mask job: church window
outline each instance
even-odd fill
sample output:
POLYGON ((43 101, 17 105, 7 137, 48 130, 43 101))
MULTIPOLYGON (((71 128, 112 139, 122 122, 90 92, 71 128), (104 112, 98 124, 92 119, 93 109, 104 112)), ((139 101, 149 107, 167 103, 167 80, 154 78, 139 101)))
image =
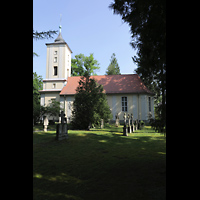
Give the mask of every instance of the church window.
POLYGON ((55 90, 56 86, 56 83, 53 83, 53 87, 55 90))
POLYGON ((128 106, 127 101, 127 97, 122 97, 122 111, 125 111, 126 113, 127 109, 127 104, 128 106))
POLYGON ((57 57, 54 57, 54 63, 58 62, 57 61, 57 57))
POLYGON ((54 66, 54 76, 58 75, 57 74, 57 66, 54 66))
POLYGON ((57 55, 57 51, 54 51, 54 55, 57 55))

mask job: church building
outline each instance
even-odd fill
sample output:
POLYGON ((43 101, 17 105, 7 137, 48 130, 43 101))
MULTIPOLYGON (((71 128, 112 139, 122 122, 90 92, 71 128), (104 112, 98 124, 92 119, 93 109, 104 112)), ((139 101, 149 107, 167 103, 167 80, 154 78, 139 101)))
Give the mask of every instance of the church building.
MULTIPOLYGON (((43 90, 39 91, 41 95, 41 105, 43 106, 48 105, 49 101, 53 99, 60 102, 63 110, 64 108, 65 115, 67 118, 67 122, 69 123, 71 119, 72 110, 72 106, 74 99, 80 76, 75 76, 71 77, 71 55, 72 51, 61 35, 61 26, 59 26, 60 29, 58 37, 55 39, 53 43, 46 43, 47 48, 46 69, 46 79, 43 80, 43 90)), ((123 121, 123 116, 124 112, 131 114, 132 112, 134 120, 137 119, 145 121, 148 120, 148 115, 150 112, 154 119, 154 95, 144 84, 140 78, 137 74, 126 74, 122 75, 107 75, 91 76, 91 78, 94 78, 99 84, 103 85, 107 98, 108 104, 112 113, 113 118, 110 120, 114 120, 117 113, 119 114, 119 119, 123 121)), ((51 120, 52 116, 48 118, 51 120)))

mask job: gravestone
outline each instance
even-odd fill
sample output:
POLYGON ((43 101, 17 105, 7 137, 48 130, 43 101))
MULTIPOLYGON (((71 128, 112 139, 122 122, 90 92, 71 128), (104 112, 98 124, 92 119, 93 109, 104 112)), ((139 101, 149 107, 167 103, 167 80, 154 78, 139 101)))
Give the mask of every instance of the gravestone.
POLYGON ((123 136, 128 136, 128 131, 126 125, 126 113, 124 113, 124 117, 123 115, 124 121, 123 134, 123 136))
POLYGON ((131 132, 130 120, 130 116, 129 113, 127 117, 128 119, 128 133, 132 133, 131 132))
POLYGON ((133 118, 133 114, 131 114, 131 129, 133 133, 134 131, 134 125, 133 118))
POLYGON ((135 123, 135 129, 137 132, 138 124, 138 120, 136 118, 135 123))
POLYGON ((68 137, 67 123, 65 123, 65 115, 63 111, 62 110, 60 115, 59 115, 61 118, 61 123, 57 124, 56 127, 56 140, 60 140, 67 139, 68 137))
POLYGON ((117 113, 115 117, 116 118, 116 122, 115 126, 118 127, 119 125, 119 114, 117 113))
POLYGON ((126 125, 126 113, 125 112, 123 117, 124 119, 124 125, 126 125))
POLYGON ((90 130, 90 129, 92 126, 91 122, 90 122, 87 130, 91 131, 90 130))
POLYGON ((104 128, 104 121, 105 120, 101 119, 101 129, 104 128))
POLYGON ((141 120, 139 120, 138 123, 138 128, 137 126, 138 130, 141 130, 141 120))
POLYGON ((44 121, 43 119, 44 123, 43 121, 44 128, 44 132, 47 132, 47 127, 49 123, 47 116, 45 116, 43 117, 44 121))
POLYGON ((62 110, 60 115, 61 119, 61 124, 64 124, 64 121, 65 115, 63 111, 62 110))

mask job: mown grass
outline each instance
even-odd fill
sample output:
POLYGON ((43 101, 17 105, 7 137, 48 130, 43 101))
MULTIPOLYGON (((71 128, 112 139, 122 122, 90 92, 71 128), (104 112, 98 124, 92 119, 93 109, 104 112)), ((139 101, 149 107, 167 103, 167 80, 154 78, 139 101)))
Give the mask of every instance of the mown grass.
POLYGON ((118 128, 114 127, 110 127, 103 129, 93 129, 90 131, 76 131, 69 130, 69 140, 58 141, 54 140, 56 135, 55 131, 43 132, 33 132, 33 200, 47 199, 50 200, 56 199, 65 200, 69 199, 86 200, 107 200, 130 199, 141 200, 145 199, 160 200, 165 199, 166 169, 166 140, 164 136, 159 133, 155 133, 150 127, 146 127, 142 130, 139 130, 135 133, 129 134, 128 137, 122 136, 122 126, 118 128))

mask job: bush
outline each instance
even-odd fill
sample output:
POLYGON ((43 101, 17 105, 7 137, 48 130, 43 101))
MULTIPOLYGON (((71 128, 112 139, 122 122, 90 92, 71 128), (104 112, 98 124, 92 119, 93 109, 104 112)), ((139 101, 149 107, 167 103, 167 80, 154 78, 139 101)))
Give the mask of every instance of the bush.
POLYGON ((156 131, 157 131, 161 133, 166 133, 166 126, 164 122, 162 120, 158 119, 150 119, 150 124, 152 128, 156 131))

